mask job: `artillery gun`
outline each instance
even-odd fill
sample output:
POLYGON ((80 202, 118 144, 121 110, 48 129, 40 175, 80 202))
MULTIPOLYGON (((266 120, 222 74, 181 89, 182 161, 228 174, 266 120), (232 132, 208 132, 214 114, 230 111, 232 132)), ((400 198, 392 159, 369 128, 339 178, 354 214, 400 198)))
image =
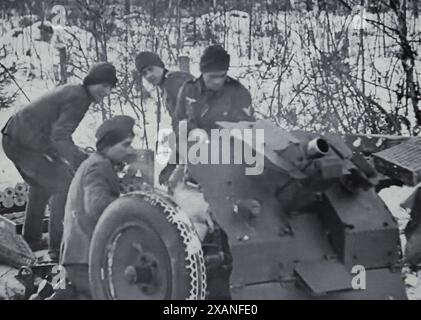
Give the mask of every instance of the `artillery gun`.
MULTIPOLYGON (((228 164, 207 164, 189 163, 190 175, 198 182, 215 218, 228 235, 233 258, 233 270, 231 278, 231 290, 233 299, 406 299, 405 289, 401 274, 399 232, 396 222, 376 192, 389 185, 415 185, 421 180, 419 139, 399 136, 369 135, 349 135, 344 138, 332 134, 321 137, 302 131, 287 132, 266 121, 259 121, 254 123, 220 123, 221 128, 233 132, 244 129, 264 131, 264 145, 259 146, 240 135, 233 134, 228 145, 220 145, 219 153, 229 157, 228 164), (246 163, 236 164, 233 150, 239 141, 243 149, 255 153, 260 152, 264 160, 262 173, 257 175, 245 175, 246 163)), ((148 150, 140 152, 137 163, 122 180, 124 195, 109 206, 100 219, 93 237, 90 260, 91 291, 95 299, 204 299, 206 295, 206 272, 212 263, 221 263, 221 255, 206 256, 193 224, 186 214, 184 208, 165 192, 153 188, 153 156, 148 150)), ((26 284, 25 298, 36 290, 34 275, 44 278, 55 265, 46 261, 34 262, 32 254, 23 243, 10 266, 24 265, 17 278, 26 284)), ((16 210, 12 208, 3 215, 2 228, 22 242, 19 236, 21 223, 20 218, 9 220, 16 210)), ((203 148, 214 148, 205 143, 203 148)))
MULTIPOLYGON (((228 141, 229 151, 234 150, 236 142, 251 153, 261 152, 264 160, 263 171, 257 175, 245 175, 246 163, 236 164, 234 152, 229 153, 230 163, 206 164, 189 161, 188 167, 190 175, 199 184, 215 219, 228 235, 233 261, 233 269, 230 282, 232 297, 236 299, 407 299, 399 261, 401 254, 398 225, 374 188, 379 178, 377 173, 361 155, 350 148, 341 137, 330 134, 322 137, 302 131, 287 132, 266 121, 219 124, 221 128, 264 132, 264 143, 259 145, 235 134, 228 141)), ((150 188, 131 192, 114 201, 104 212, 95 229, 90 250, 90 285, 94 299, 202 299, 206 297, 206 262, 213 258, 204 256, 195 228, 181 207, 168 195, 158 190, 150 188)), ((227 155, 226 145, 221 144, 219 154, 227 155)), ((215 147, 205 141, 201 147, 210 149, 215 147)))

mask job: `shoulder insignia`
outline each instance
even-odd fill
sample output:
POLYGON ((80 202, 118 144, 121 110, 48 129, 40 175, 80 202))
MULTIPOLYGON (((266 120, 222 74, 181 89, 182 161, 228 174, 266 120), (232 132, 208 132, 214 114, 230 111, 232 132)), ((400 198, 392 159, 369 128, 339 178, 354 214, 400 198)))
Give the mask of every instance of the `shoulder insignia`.
POLYGON ((249 106, 247 107, 242 109, 244 113, 248 116, 252 116, 253 111, 251 106, 249 106))
POLYGON ((189 97, 186 96, 186 99, 189 104, 191 104, 197 102, 197 100, 193 98, 189 97))
POLYGON ((237 80, 228 76, 226 79, 226 83, 232 85, 236 85, 241 83, 237 80))

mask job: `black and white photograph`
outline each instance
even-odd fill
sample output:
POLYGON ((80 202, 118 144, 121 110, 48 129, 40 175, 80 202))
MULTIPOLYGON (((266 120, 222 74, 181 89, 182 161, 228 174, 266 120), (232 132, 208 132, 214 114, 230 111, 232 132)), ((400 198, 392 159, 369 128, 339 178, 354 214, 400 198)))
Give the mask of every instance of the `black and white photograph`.
POLYGON ((156 319, 236 316, 239 320, 262 315, 262 306, 252 301, 273 300, 421 300, 421 1, 413 0, 0 0, 0 300, 172 300, 159 306, 156 319), (198 306, 192 300, 219 301, 198 306))

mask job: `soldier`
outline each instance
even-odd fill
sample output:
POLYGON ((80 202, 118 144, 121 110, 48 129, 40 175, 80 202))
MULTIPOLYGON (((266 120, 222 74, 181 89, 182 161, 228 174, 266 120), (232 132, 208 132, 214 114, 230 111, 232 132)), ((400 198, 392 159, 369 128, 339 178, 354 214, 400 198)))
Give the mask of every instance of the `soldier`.
POLYGON ((188 119, 190 129, 194 128, 198 128, 206 130, 217 128, 216 121, 223 121, 235 122, 242 121, 253 121, 254 119, 250 93, 240 82, 228 76, 227 73, 229 68, 230 58, 229 54, 219 45, 213 45, 206 48, 200 60, 200 70, 202 74, 198 79, 193 79, 185 82, 180 91, 177 103, 177 107, 174 115, 177 123, 181 120, 188 119))
POLYGON ((96 133, 97 141, 96 145, 97 151, 81 164, 74 177, 70 186, 65 210, 64 227, 60 264, 64 266, 66 273, 66 278, 71 284, 70 288, 58 292, 50 299, 68 299, 81 295, 90 298, 88 268, 90 241, 96 225, 105 208, 120 195, 120 184, 115 167, 135 154, 135 150, 131 146, 134 137, 133 128, 135 120, 127 116, 116 116, 102 123, 96 133))
POLYGON ((11 117, 2 131, 3 137, 2 144, 6 155, 15 165, 22 177, 30 186, 23 230, 23 236, 33 250, 38 250, 43 248, 42 231, 44 212, 48 201, 50 201, 49 246, 49 252, 52 259, 57 259, 62 235, 64 208, 69 185, 75 171, 86 156, 73 142, 72 135, 84 117, 90 105, 96 102, 100 102, 110 94, 112 87, 117 83, 116 71, 113 65, 105 62, 94 65, 84 79, 83 85, 67 85, 59 87, 28 105, 11 117))
MULTIPOLYGON (((171 117, 173 128, 175 119, 174 114, 177 100, 177 96, 182 85, 188 80, 194 79, 192 75, 186 72, 180 71, 169 71, 166 69, 164 64, 158 55, 152 52, 140 52, 136 58, 136 65, 137 69, 142 76, 144 78, 150 83, 155 86, 158 86, 164 98, 164 102, 166 109, 171 117)), ((167 165, 161 172, 159 176, 160 185, 166 183, 169 177, 175 168, 175 164, 172 163, 167 165)), ((173 153, 172 157, 176 157, 176 153, 173 153)))
MULTIPOLYGON (((240 82, 227 75, 230 62, 230 55, 220 45, 213 45, 206 48, 200 60, 200 69, 202 74, 199 78, 185 82, 179 93, 175 115, 175 123, 179 126, 181 121, 187 120, 189 130, 196 128, 207 130, 217 128, 216 121, 227 121, 231 122, 246 121, 253 121, 254 119, 250 93, 240 82)), ((207 233, 203 239, 202 244, 205 255, 209 256, 223 252, 224 260, 219 266, 207 267, 207 275, 209 293, 207 299, 231 299, 229 281, 232 268, 232 258, 226 234, 211 217, 207 204, 194 205, 201 210, 191 211, 192 203, 198 203, 203 202, 203 196, 198 188, 194 194, 191 189, 192 182, 196 184, 187 173, 174 189, 174 197, 182 199, 184 193, 189 192, 189 203, 185 207, 188 214, 196 226, 200 226, 198 234, 203 234, 207 223, 207 233)), ((175 171, 170 179, 172 184, 175 177, 180 175, 181 167, 175 171)))
POLYGON ((164 99, 164 104, 171 118, 173 118, 176 105, 178 92, 183 84, 188 80, 194 79, 192 75, 183 71, 169 71, 164 64, 158 55, 152 52, 140 52, 136 58, 136 65, 137 69, 144 79, 153 85, 159 87, 164 99))

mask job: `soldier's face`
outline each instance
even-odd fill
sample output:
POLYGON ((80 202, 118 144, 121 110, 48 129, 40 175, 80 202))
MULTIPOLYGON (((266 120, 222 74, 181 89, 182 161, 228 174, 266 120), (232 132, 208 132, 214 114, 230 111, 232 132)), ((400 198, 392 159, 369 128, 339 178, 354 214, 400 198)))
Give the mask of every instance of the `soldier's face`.
POLYGON ((106 96, 110 95, 112 88, 113 87, 109 84, 104 83, 102 84, 97 84, 91 85, 89 86, 89 90, 92 96, 95 100, 96 102, 101 103, 106 96))
POLYGON ((142 71, 142 77, 148 81, 150 83, 155 86, 159 85, 161 83, 164 73, 164 69, 160 67, 152 65, 145 67, 142 71))
POLYGON ((106 149, 105 153, 107 157, 116 163, 122 162, 126 162, 130 159, 132 159, 136 152, 132 146, 133 139, 134 138, 130 137, 106 149))
POLYGON ((221 90, 224 85, 227 75, 227 71, 216 71, 212 72, 207 72, 203 73, 203 77, 204 83, 207 89, 214 91, 218 91, 221 90))

